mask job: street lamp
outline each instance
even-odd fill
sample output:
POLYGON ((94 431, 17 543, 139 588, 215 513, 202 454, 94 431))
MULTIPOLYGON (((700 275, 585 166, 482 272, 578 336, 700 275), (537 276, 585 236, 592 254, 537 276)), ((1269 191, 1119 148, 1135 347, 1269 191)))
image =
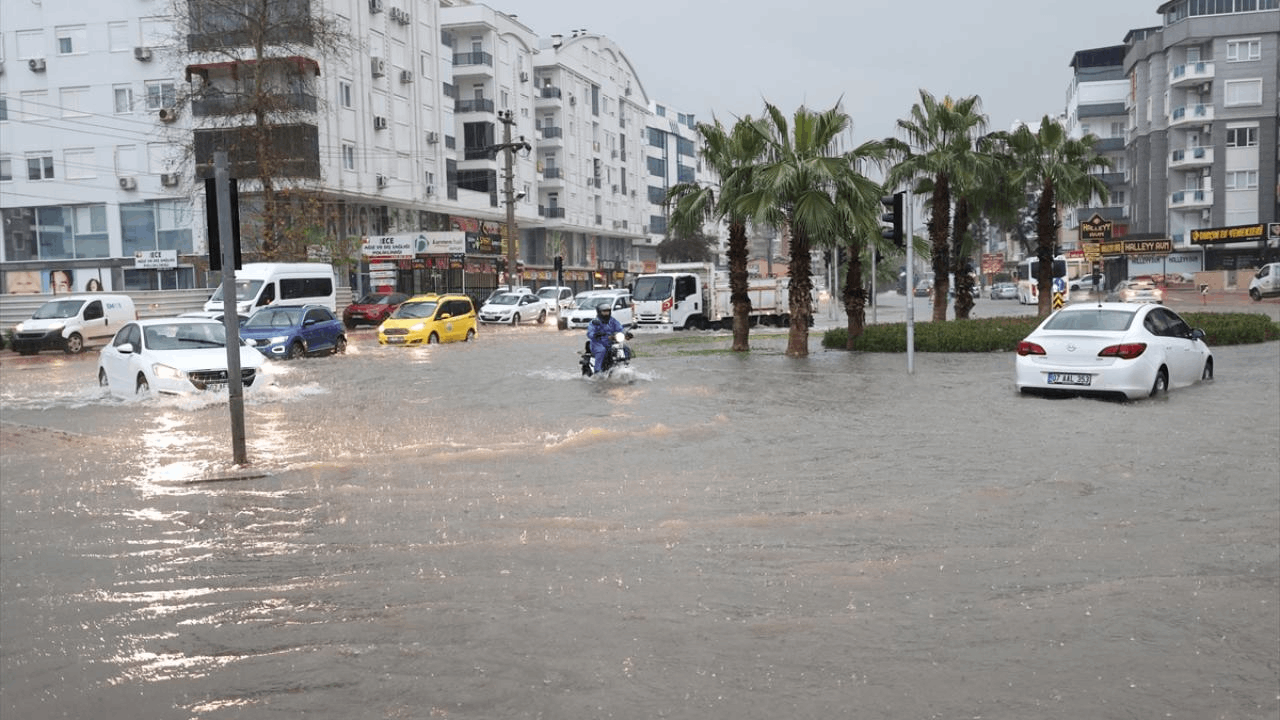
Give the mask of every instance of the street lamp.
POLYGON ((514 289, 517 285, 516 279, 518 270, 518 236, 515 219, 515 202, 523 197, 525 193, 516 194, 514 188, 514 174, 513 161, 516 152, 522 152, 527 156, 531 151, 531 146, 521 135, 516 142, 512 141, 512 127, 516 121, 510 109, 497 112, 498 120, 504 124, 503 142, 489 147, 491 154, 501 150, 505 152, 504 196, 506 205, 506 221, 508 241, 508 287, 514 289))

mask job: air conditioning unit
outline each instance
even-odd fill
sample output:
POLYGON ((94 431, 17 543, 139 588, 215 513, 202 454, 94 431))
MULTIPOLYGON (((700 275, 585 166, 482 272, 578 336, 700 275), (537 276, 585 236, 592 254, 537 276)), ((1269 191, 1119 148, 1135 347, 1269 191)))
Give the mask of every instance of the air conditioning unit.
POLYGON ((615 184, 613 184, 611 189, 613 194, 618 194, 619 192, 619 185, 615 184))
POLYGON ((379 188, 384 188, 388 185, 388 180, 386 176, 380 174, 376 176, 376 186, 379 188))
POLYGON ((1202 221, 1207 222, 1211 219, 1211 210, 1207 209, 1201 210, 1201 217, 1202 221))
POLYGON ((571 94, 569 98, 569 102, 571 106, 576 104, 576 98, 575 96, 571 94))
POLYGON ((529 79, 529 73, 525 71, 521 71, 519 76, 521 82, 527 82, 529 79))
POLYGON ((386 69, 385 60, 375 56, 370 58, 372 77, 381 77, 385 75, 386 69))
POLYGON ((133 177, 119 177, 118 182, 120 188, 126 190, 135 190, 137 187, 137 180, 133 177))
POLYGON ((1211 84, 1207 82, 1200 85, 1200 94, 1206 94, 1210 92, 1211 88, 1211 84))
POLYGON ((149 47, 141 46, 134 47, 134 58, 140 61, 150 61, 152 58, 152 51, 149 47))
POLYGON ((384 8, 383 0, 369 0, 369 9, 372 14, 382 13, 384 8))
POLYGON ((599 152, 600 150, 600 144, 597 140, 597 142, 593 142, 593 151, 595 152, 599 152))
POLYGON ((28 61, 29 69, 34 72, 44 72, 46 69, 46 62, 44 58, 33 58, 28 61))
POLYGON ((615 149, 611 151, 611 156, 613 159, 617 159, 619 155, 618 150, 615 149))
POLYGON ((625 89, 624 94, 629 97, 632 93, 632 88, 628 85, 625 89))
POLYGON ((401 70, 399 75, 399 79, 402 84, 408 84, 413 82, 414 75, 412 70, 401 70))
POLYGON ((426 186, 426 195, 435 195, 436 191, 436 187, 433 183, 426 186))
POLYGON ((176 108, 163 108, 158 111, 158 118, 163 122, 170 123, 175 121, 177 117, 177 112, 176 108))
POLYGON ((435 131, 426 131, 426 142, 429 144, 437 144, 439 141, 439 133, 435 131))
POLYGON ((408 25, 410 22, 410 17, 408 12, 399 8, 392 8, 389 13, 392 20, 402 25, 408 25))
POLYGON ((173 187, 178 185, 179 181, 179 176, 174 173, 165 173, 160 176, 161 184, 167 187, 173 187))
POLYGON ((374 130, 382 130, 387 128, 388 124, 387 118, 383 116, 374 116, 373 120, 374 130))

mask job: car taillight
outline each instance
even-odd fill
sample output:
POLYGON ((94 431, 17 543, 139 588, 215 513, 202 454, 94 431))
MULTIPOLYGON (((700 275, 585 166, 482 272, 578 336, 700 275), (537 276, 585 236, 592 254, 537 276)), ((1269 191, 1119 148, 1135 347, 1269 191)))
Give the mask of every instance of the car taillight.
POLYGON ((1117 357, 1121 359, 1133 359, 1139 357, 1145 350, 1147 346, 1145 343, 1126 343, 1109 346, 1105 348, 1098 353, 1098 357, 1117 357))
POLYGON ((1021 356, 1034 355, 1046 355, 1046 352, 1043 347, 1035 343, 1024 340, 1019 342, 1017 349, 1017 354, 1021 356))

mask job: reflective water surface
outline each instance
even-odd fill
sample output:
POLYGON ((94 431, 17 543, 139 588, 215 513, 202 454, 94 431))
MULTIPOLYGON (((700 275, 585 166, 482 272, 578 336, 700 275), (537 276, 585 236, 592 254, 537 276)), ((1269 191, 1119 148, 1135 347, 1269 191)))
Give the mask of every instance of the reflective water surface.
POLYGON ((903 356, 822 352, 800 361, 783 357, 784 338, 757 336, 747 357, 722 352, 728 339, 699 333, 635 339, 637 381, 618 385, 582 380, 575 365, 582 338, 549 327, 483 328, 479 342, 414 349, 378 347, 370 330, 355 333, 348 355, 271 364, 271 383, 247 392, 249 472, 231 469, 230 420, 223 398, 117 400, 95 387, 93 356, 12 361, 0 366, 0 715, 6 718, 970 718, 1277 718, 1280 710, 1280 344, 1217 348, 1217 380, 1139 404, 1015 396, 1011 355, 918 355, 910 376, 903 356))

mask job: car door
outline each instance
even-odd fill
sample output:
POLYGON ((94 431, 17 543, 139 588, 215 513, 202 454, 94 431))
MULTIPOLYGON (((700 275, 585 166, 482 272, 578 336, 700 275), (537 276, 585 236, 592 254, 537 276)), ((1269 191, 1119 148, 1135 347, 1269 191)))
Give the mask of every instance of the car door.
POLYGON ((1200 370, 1199 364, 1200 356, 1196 346, 1198 342, 1190 337, 1191 329, 1182 319, 1170 310, 1162 307, 1152 308, 1151 315, 1159 329, 1159 336, 1164 348, 1165 361, 1169 371, 1169 379, 1170 387, 1188 385, 1198 379, 1200 370))
POLYGON ((323 308, 310 308, 302 318, 302 336, 309 352, 315 352, 319 350, 324 350, 333 346, 333 339, 328 321, 332 316, 323 308))
POLYGON ((521 321, 536 321, 540 310, 542 308, 541 301, 536 295, 525 294, 519 297, 518 305, 521 321))
POLYGON ((629 296, 620 296, 614 300, 613 310, 612 315, 626 328, 631 328, 634 324, 634 316, 629 296))
POLYGON ((128 323, 119 330, 109 344, 100 351, 100 363, 108 378, 109 383, 113 388, 130 390, 134 387, 133 378, 133 361, 141 350, 141 332, 137 323, 128 323), (126 344, 132 344, 132 351, 127 354, 118 349, 126 344))

